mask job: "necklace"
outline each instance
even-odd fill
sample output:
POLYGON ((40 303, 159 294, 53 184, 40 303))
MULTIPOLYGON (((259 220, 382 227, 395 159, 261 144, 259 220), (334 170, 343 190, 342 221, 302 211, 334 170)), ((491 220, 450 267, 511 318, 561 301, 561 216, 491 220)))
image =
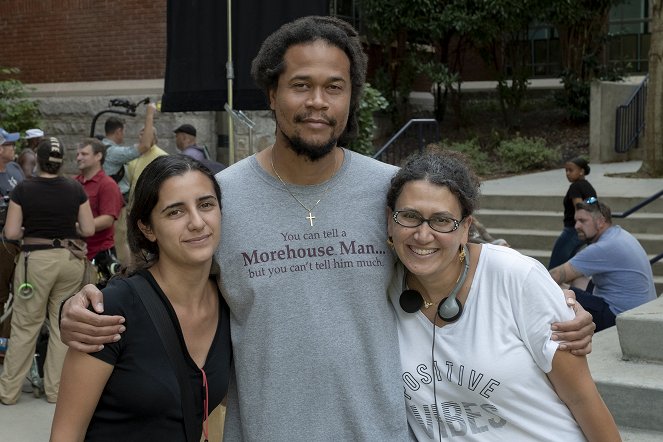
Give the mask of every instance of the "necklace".
MULTIPOLYGON (((309 208, 292 192, 286 183, 281 177, 278 173, 274 165, 273 159, 274 157, 274 146, 272 146, 270 161, 272 169, 279 180, 283 186, 290 195, 293 198, 308 212, 308 216, 304 217, 309 221, 311 228, 313 225, 313 220, 317 218, 312 214, 312 210, 318 205, 331 186, 331 183, 329 183, 320 195, 319 199, 309 208)), ((336 172, 336 164, 337 166, 336 156, 334 156, 334 166, 331 177, 328 179, 331 181, 336 172)))
MULTIPOLYGON (((427 309, 434 305, 429 296, 425 298, 423 294, 416 290, 409 288, 407 280, 410 273, 406 270, 403 276, 403 291, 400 297, 399 302, 403 310, 409 313, 413 313, 422 308, 427 309)), ((459 257, 459 261, 464 264, 457 278, 454 287, 446 298, 455 298, 457 303, 456 295, 464 283, 469 269, 469 251, 466 245, 463 245, 459 257)), ((438 307, 438 314, 444 318, 439 312, 441 308, 448 309, 441 301, 438 307)))

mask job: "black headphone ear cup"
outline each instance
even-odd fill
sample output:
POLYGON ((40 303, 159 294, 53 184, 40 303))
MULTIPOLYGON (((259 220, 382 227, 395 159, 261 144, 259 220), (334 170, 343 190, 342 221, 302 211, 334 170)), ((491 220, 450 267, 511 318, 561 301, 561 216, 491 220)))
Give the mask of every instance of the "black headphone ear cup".
POLYGON ((409 289, 403 291, 399 299, 399 303, 401 307, 405 312, 410 313, 414 313, 421 308, 423 302, 423 298, 421 294, 415 290, 409 289))
POLYGON ((443 299, 438 305, 437 313, 440 318, 445 321, 450 323, 458 320, 462 313, 463 307, 460 301, 455 297, 451 298, 448 297, 443 299))

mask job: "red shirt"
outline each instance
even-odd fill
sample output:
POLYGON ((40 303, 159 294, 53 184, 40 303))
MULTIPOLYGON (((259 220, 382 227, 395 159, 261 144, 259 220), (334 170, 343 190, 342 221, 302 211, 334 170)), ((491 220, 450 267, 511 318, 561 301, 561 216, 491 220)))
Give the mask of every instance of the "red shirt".
MULTIPOLYGON (((86 181, 83 175, 79 175, 74 178, 82 184, 85 191, 88 196, 93 216, 95 218, 101 215, 111 215, 116 221, 124 204, 120 190, 116 182, 110 177, 105 174, 103 170, 101 170, 90 179, 86 181)), ((106 250, 114 246, 114 226, 112 226, 97 232, 93 235, 86 238, 88 248, 87 259, 92 260, 96 254, 101 251, 106 250)))

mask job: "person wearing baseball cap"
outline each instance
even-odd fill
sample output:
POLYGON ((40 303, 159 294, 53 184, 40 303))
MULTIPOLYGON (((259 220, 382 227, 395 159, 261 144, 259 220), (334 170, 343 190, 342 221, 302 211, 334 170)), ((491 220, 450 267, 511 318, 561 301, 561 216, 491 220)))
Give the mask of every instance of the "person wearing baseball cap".
POLYGON ((196 140, 197 132, 195 127, 190 124, 183 124, 173 131, 176 135, 176 146, 181 153, 200 161, 206 158, 204 151, 204 149, 196 144, 196 140))
POLYGON ((20 134, 18 132, 10 133, 5 130, 6 129, 0 128, 0 145, 11 144, 15 144, 18 140, 20 138, 20 134))
POLYGON ((32 129, 28 129, 25 133, 25 140, 27 140, 27 146, 29 149, 36 150, 37 146, 41 140, 45 133, 40 129, 34 128, 32 129))
MULTIPOLYGON (((9 297, 11 280, 15 266, 15 259, 20 250, 18 241, 11 241, 1 236, 5 221, 11 192, 24 178, 21 168, 14 160, 14 146, 20 137, 19 133, 10 133, 0 127, 0 242, 4 245, 0 247, 0 317, 5 313, 4 308, 9 297)), ((0 338, 10 338, 10 330, 11 316, 8 316, 0 325, 0 338)), ((0 352, 0 363, 4 357, 4 352, 0 352)))

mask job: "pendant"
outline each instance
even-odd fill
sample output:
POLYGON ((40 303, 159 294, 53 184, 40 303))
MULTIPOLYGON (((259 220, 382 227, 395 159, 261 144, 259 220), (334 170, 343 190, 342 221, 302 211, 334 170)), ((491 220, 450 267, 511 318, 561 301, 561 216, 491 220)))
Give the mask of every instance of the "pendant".
POLYGON ((305 218, 309 220, 311 228, 313 225, 313 221, 316 217, 312 215, 312 213, 309 209, 309 213, 307 217, 305 218))
POLYGON ((424 308, 426 309, 432 306, 433 304, 433 302, 429 302, 425 300, 424 301, 424 308))

